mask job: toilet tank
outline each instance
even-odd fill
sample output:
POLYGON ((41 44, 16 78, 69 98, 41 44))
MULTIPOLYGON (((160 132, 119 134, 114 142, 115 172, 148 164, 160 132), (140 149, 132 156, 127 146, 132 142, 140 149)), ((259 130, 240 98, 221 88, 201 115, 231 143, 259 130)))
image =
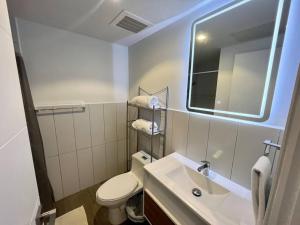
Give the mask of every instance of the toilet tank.
POLYGON ((131 172, 135 175, 136 175, 140 183, 143 184, 144 171, 144 167, 145 165, 150 163, 151 162, 151 158, 149 154, 148 154, 143 151, 140 151, 132 155, 132 163, 131 172))

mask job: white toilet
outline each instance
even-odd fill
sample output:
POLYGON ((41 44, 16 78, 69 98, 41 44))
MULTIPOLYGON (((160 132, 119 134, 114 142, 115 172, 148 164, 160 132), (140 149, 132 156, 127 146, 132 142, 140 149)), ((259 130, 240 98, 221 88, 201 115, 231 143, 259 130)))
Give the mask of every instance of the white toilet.
POLYGON ((109 220, 111 224, 116 225, 123 223, 127 218, 125 210, 126 203, 129 198, 137 194, 142 190, 143 186, 144 166, 150 162, 150 155, 142 151, 132 154, 132 166, 131 171, 114 177, 110 179, 100 186, 96 194, 96 198, 98 203, 109 208, 109 220))

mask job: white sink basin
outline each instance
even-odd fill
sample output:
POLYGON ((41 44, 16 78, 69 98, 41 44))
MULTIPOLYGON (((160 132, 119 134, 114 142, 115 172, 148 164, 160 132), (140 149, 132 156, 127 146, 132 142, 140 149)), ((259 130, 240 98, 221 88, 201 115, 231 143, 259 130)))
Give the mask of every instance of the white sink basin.
POLYGON ((145 170, 157 180, 171 192, 179 198, 185 205, 202 219, 212 225, 254 225, 254 218, 252 210, 252 205, 250 196, 250 191, 236 184, 230 180, 219 175, 211 170, 208 177, 203 175, 197 171, 198 164, 176 153, 170 155, 151 164, 145 165, 145 170), (200 196, 196 196, 192 193, 194 188, 199 189, 201 193, 200 196))
POLYGON ((203 175, 198 172, 193 170, 185 165, 181 165, 181 166, 175 168, 171 171, 166 174, 166 178, 167 177, 174 182, 178 184, 179 187, 183 189, 187 189, 189 191, 193 189, 194 188, 199 188, 202 192, 202 196, 205 195, 225 195, 231 192, 218 184, 214 182, 207 177, 203 175))

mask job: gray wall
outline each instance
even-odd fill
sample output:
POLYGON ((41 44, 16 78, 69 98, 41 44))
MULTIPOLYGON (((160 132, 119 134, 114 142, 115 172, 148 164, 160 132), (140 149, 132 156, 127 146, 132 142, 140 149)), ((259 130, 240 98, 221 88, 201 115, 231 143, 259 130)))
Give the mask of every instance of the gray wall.
POLYGON ((21 52, 23 56, 26 67, 34 102, 35 105, 48 104, 70 103, 75 101, 96 102, 118 102, 127 100, 128 86, 128 48, 123 46, 113 44, 101 40, 59 29, 27 21, 20 19, 16 19, 16 28, 19 39, 21 52))

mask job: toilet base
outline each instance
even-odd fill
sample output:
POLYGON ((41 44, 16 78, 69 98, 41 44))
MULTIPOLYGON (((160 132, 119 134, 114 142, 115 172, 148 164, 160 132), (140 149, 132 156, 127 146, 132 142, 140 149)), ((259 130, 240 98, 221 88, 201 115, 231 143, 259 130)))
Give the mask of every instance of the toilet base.
POLYGON ((125 211, 125 204, 124 204, 120 206, 115 208, 109 208, 109 215, 108 215, 110 223, 113 225, 118 225, 126 221, 127 219, 127 215, 125 211))

